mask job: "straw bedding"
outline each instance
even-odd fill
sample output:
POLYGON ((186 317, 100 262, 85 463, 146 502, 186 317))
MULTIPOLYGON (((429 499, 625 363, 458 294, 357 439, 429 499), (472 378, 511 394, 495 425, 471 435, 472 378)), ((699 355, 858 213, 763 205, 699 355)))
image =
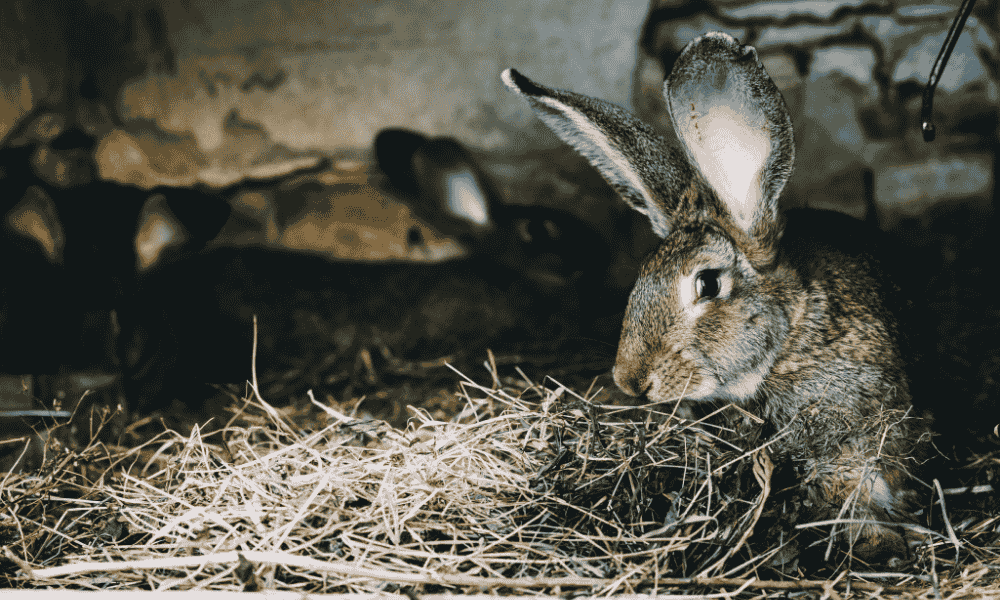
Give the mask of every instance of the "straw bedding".
POLYGON ((892 572, 876 572, 828 541, 831 527, 810 522, 810 499, 784 465, 773 462, 766 441, 775 439, 756 418, 728 405, 696 417, 677 404, 649 407, 615 407, 611 390, 500 376, 494 367, 487 386, 466 378, 450 392, 460 409, 450 420, 436 420, 418 408, 404 430, 351 413, 358 405, 312 401, 311 410, 275 408, 253 391, 231 407, 229 422, 213 431, 196 427, 187 435, 168 430, 134 449, 94 442, 80 450, 59 449, 53 435, 46 464, 35 472, 5 475, 0 533, 4 548, 0 575, 4 586, 70 590, 287 590, 301 593, 559 595, 683 594, 705 597, 789 596, 927 598, 1000 594, 997 582, 1000 516, 988 499, 996 458, 981 455, 955 477, 980 486, 959 491, 928 483, 911 563, 892 572))

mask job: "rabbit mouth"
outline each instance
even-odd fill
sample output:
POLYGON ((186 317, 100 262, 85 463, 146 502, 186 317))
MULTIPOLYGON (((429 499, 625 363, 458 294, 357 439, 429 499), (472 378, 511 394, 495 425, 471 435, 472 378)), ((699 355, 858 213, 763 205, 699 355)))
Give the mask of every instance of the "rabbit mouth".
POLYGON ((718 399, 725 394, 720 394, 724 389, 719 380, 714 374, 709 372, 705 369, 697 369, 700 376, 700 381, 696 387, 689 386, 688 389, 683 391, 682 399, 696 401, 709 401, 718 399))
POLYGON ((728 400, 741 403, 746 402, 753 398, 764 382, 764 374, 758 369, 742 373, 736 378, 719 385, 715 394, 715 398, 728 400))
POLYGON ((666 402, 680 400, 700 401, 713 399, 719 386, 716 378, 704 369, 687 365, 681 365, 664 363, 660 367, 649 374, 642 394, 653 402, 666 402))
POLYGON ((667 380, 654 376, 650 377, 650 381, 645 391, 647 396, 654 401, 663 401, 676 399, 694 401, 717 401, 721 400, 739 403, 744 403, 754 398, 764 381, 764 374, 758 369, 748 371, 728 380, 723 380, 716 374, 704 368, 696 368, 687 377, 674 377, 667 380))

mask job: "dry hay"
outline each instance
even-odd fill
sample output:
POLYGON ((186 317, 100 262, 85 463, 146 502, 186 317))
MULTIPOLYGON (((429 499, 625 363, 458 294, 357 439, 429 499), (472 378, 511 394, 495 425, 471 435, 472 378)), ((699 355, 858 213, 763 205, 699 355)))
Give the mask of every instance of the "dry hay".
POLYGON ((897 573, 874 573, 827 542, 828 527, 814 527, 803 518, 809 499, 782 479, 764 447, 753 443, 756 422, 730 406, 695 421, 669 413, 650 418, 657 407, 623 409, 601 405, 598 389, 579 394, 554 382, 500 381, 494 369, 491 387, 465 381, 458 392, 465 409, 451 421, 436 421, 420 410, 405 430, 350 416, 350 407, 314 403, 316 418, 308 429, 252 393, 227 426, 209 436, 196 429, 187 437, 170 431, 136 449, 110 447, 96 442, 85 450, 54 455, 39 472, 5 475, 0 535, 4 549, 2 586, 71 590, 286 590, 304 593, 535 594, 605 595, 651 593, 731 597, 805 596, 910 598, 963 597, 1000 592, 996 582, 998 514, 947 513, 941 496, 929 491, 924 517, 931 526, 950 514, 950 522, 934 529, 916 528, 927 542, 915 550, 915 563, 897 573), (823 559, 809 564, 810 551, 823 559))

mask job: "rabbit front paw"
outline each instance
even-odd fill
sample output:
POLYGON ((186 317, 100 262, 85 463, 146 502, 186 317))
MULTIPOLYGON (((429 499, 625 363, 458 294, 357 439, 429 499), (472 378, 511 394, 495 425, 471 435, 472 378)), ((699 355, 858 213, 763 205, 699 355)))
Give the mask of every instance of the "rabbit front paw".
POLYGON ((907 509, 913 492, 907 485, 909 477, 901 469, 879 465, 876 459, 861 467, 836 470, 819 476, 810 483, 810 492, 818 493, 820 503, 826 505, 834 539, 854 557, 872 565, 898 567, 909 561, 909 543, 903 527, 898 523, 912 521, 907 509))

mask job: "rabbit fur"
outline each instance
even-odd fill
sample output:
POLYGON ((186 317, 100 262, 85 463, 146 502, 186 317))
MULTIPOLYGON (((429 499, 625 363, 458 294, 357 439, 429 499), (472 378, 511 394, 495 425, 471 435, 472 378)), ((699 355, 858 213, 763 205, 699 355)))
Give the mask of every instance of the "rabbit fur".
POLYGON ((538 85, 511 68, 502 74, 505 85, 523 97, 547 126, 592 163, 632 208, 646 215, 663 243, 645 260, 628 302, 613 373, 617 386, 628 395, 644 396, 650 401, 725 401, 741 404, 769 420, 780 436, 769 448, 780 460, 793 462, 822 518, 837 518, 836 535, 861 559, 892 563, 907 555, 907 539, 900 524, 912 519, 913 475, 927 449, 929 421, 912 409, 909 376, 914 350, 906 329, 907 302, 892 277, 876 228, 838 213, 810 210, 779 211, 779 197, 795 162, 791 119, 781 94, 759 61, 756 50, 723 33, 708 33, 687 44, 665 82, 664 93, 682 150, 675 149, 634 116, 611 103, 538 85))

